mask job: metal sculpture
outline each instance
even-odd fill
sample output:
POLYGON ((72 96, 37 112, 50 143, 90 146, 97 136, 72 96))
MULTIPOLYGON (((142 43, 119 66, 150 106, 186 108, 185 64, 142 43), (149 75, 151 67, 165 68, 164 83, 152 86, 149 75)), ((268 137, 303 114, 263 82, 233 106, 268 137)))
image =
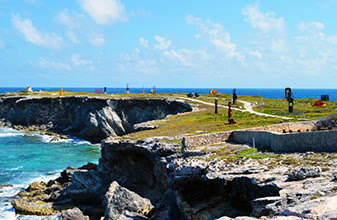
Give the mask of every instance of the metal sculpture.
POLYGON ((237 98, 236 89, 233 89, 233 104, 237 104, 236 103, 237 98))
POLYGON ((287 87, 286 89, 285 87, 285 98, 287 99, 288 103, 288 109, 289 113, 292 113, 293 111, 294 102, 293 93, 291 92, 291 88, 287 87))
POLYGON ((231 107, 232 107, 232 103, 230 102, 228 102, 228 124, 236 124, 236 122, 232 117, 233 113, 231 107))

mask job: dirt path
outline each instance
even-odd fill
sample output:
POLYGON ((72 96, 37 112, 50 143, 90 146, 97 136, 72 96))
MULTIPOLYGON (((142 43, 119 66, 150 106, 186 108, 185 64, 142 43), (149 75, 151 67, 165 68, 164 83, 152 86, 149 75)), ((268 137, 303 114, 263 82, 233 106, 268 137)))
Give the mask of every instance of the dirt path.
MULTIPOLYGON (((294 119, 290 117, 288 117, 280 116, 268 114, 258 112, 254 111, 252 106, 250 102, 238 100, 236 101, 243 103, 245 109, 236 108, 232 107, 233 110, 235 110, 243 112, 249 112, 249 113, 258 115, 262 116, 278 118, 285 119, 294 119)), ((201 103, 207 105, 214 106, 214 103, 211 103, 200 100, 190 98, 180 97, 178 98, 180 99, 187 100, 189 101, 201 103)), ((218 107, 227 108, 229 107, 225 105, 219 105, 218 103, 218 107)))

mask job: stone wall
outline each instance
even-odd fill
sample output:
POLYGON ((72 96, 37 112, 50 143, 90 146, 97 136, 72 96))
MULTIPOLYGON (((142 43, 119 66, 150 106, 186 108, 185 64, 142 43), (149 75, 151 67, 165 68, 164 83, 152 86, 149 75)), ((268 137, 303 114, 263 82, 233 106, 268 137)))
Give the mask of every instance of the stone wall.
MULTIPOLYGON (((202 146, 218 144, 225 142, 226 142, 231 135, 233 131, 226 131, 224 132, 212 133, 208 134, 204 134, 192 136, 186 136, 184 142, 185 145, 187 149, 192 149, 199 146, 202 146)), ((303 132, 307 130, 311 131, 316 129, 316 125, 317 121, 306 121, 304 122, 282 123, 274 125, 264 126, 247 129, 241 130, 236 130, 238 131, 242 131, 243 133, 246 131, 269 131, 266 133, 275 132, 282 133, 284 129, 287 132, 292 131, 297 132, 299 129, 302 133, 303 132)))
POLYGON ((230 136, 229 141, 241 144, 248 144, 253 145, 254 140, 256 148, 263 147, 270 147, 273 152, 305 152, 309 151, 318 152, 337 152, 337 130, 328 130, 326 131, 304 132, 284 134, 277 133, 265 131, 233 131, 232 135, 230 136))
POLYGON ((192 149, 199 146, 203 146, 217 144, 227 141, 232 132, 233 131, 227 131, 225 132, 220 132, 216 133, 204 134, 192 136, 186 136, 184 139, 184 144, 186 147, 186 149, 192 149))

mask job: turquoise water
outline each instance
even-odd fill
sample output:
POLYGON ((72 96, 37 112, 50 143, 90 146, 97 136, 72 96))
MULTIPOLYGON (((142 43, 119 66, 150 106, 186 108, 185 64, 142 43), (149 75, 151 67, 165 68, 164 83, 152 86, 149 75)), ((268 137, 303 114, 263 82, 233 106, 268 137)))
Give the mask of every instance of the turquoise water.
MULTIPOLYGON (((0 185, 11 184, 13 187, 8 187, 0 188, 0 219, 16 219, 20 216, 15 216, 13 212, 14 211, 10 204, 11 198, 22 189, 26 187, 31 182, 52 179, 59 175, 60 172, 68 166, 77 167, 90 162, 98 163, 98 159, 100 156, 100 147, 92 145, 88 142, 80 140, 72 139, 61 142, 52 143, 48 142, 52 137, 39 135, 32 133, 19 132, 9 128, 0 128, 0 185)), ((29 219, 36 219, 35 217, 29 219)))

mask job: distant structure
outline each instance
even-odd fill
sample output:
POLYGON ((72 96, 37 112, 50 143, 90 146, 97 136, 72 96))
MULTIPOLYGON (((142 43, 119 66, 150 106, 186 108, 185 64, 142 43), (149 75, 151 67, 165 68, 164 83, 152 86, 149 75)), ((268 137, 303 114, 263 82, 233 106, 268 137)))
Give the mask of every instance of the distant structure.
POLYGON ((233 89, 233 104, 237 104, 236 103, 237 98, 236 89, 233 89))
POLYGON ((95 89, 95 94, 103 94, 103 89, 95 89))
POLYGON ((287 99, 288 103, 288 109, 289 113, 292 113, 293 111, 294 102, 293 93, 292 94, 291 89, 292 88, 289 87, 285 88, 285 98, 287 99))
POLYGON ((27 93, 33 92, 33 90, 31 86, 28 86, 27 88, 21 91, 22 92, 29 92, 27 93))
POLYGON ((152 88, 151 93, 156 94, 156 86, 153 86, 153 90, 152 88))
POLYGON ((64 92, 62 87, 59 92, 60 97, 61 96, 64 96, 64 92))
POLYGON ((321 100, 324 101, 329 101, 329 95, 321 95, 321 100))

